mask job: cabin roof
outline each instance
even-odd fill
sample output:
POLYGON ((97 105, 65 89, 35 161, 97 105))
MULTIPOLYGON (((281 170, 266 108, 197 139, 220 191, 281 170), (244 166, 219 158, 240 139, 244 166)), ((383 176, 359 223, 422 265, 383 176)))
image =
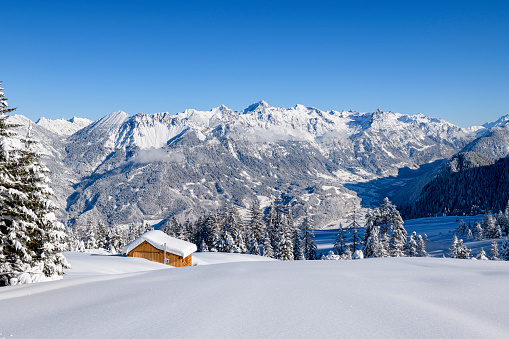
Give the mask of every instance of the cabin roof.
POLYGON ((123 247, 123 254, 127 254, 133 250, 145 241, 146 241, 156 248, 164 251, 166 243, 166 251, 168 252, 185 258, 189 255, 197 251, 197 248, 195 244, 182 240, 172 237, 159 230, 154 230, 145 233, 130 243, 123 247))

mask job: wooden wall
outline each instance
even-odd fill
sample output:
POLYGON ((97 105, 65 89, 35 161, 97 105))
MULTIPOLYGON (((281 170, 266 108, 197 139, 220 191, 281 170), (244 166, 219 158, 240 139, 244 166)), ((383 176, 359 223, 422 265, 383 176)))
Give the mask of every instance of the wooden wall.
MULTIPOLYGON (((137 257, 142 258, 161 263, 163 263, 164 251, 157 249, 150 244, 146 241, 145 241, 126 255, 129 257, 137 257)), ((184 258, 181 257, 168 252, 166 257, 168 260, 167 264, 176 267, 192 266, 192 254, 184 258)))

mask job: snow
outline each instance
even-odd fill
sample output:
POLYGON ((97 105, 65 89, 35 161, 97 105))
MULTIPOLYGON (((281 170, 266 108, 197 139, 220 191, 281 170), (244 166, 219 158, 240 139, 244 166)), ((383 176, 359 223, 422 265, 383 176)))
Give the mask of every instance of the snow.
POLYGON ((42 117, 38 120, 36 124, 43 127, 48 130, 59 135, 64 136, 68 136, 73 134, 85 127, 91 124, 94 121, 84 118, 80 118, 74 117, 68 120, 64 119, 57 119, 53 120, 42 117))
POLYGON ((195 244, 169 236, 163 232, 158 230, 154 230, 145 233, 124 247, 122 253, 127 254, 133 250, 141 244, 146 241, 152 245, 156 248, 164 251, 166 245, 166 251, 185 258, 198 250, 195 244))
MULTIPOLYGON (((0 289, 0 299, 3 310, 0 337, 33 338, 106 337, 110 338, 143 337, 218 338, 311 338, 349 336, 360 338, 438 338, 507 338, 509 323, 504 311, 509 301, 509 296, 504 293, 509 276, 508 262, 423 258, 391 258, 342 261, 240 262, 180 268, 170 268, 143 259, 78 253, 65 253, 74 267, 62 281, 6 287, 0 289)), ((211 260, 214 255, 226 257, 231 254, 207 253, 211 260)))

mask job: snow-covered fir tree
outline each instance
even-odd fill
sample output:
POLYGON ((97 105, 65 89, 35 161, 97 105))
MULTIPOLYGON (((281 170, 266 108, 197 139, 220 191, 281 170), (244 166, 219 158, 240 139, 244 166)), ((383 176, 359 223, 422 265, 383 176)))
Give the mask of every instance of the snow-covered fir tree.
POLYGON ((501 212, 497 215, 496 222, 497 225, 500 229, 501 233, 500 237, 503 235, 508 235, 509 227, 509 220, 508 215, 502 212, 501 212))
POLYGON ((249 221, 248 226, 249 233, 251 233, 257 242, 258 244, 262 244, 265 230, 265 224, 263 220, 263 213, 257 201, 251 206, 250 211, 250 217, 249 221))
POLYGON ((350 249, 354 252, 360 247, 362 243, 362 239, 358 234, 358 232, 356 228, 355 227, 352 231, 351 246, 352 248, 350 249))
POLYGON ((271 238, 269 233, 269 229, 267 228, 264 235, 263 246, 263 256, 270 258, 273 258, 274 256, 274 251, 272 247, 272 243, 271 238))
POLYGON ((473 234, 471 229, 469 227, 466 232, 467 239, 469 239, 469 240, 473 239, 473 234))
POLYGON ((426 257, 428 254, 426 250, 426 243, 423 237, 419 234, 418 236, 417 234, 417 255, 420 257, 426 257))
POLYGON ((303 249, 301 233, 301 231, 299 227, 294 227, 292 232, 293 236, 293 242, 294 260, 305 260, 303 249))
POLYGON ((379 231, 380 227, 376 225, 372 227, 368 237, 365 242, 363 247, 363 251, 364 257, 369 258, 376 258, 389 256, 381 242, 380 237, 379 231))
POLYGON ((302 225, 302 243, 304 256, 305 260, 314 260, 317 258, 316 251, 317 248, 314 239, 314 233, 311 227, 310 215, 307 212, 302 225))
POLYGON ((484 231, 483 233, 484 237, 489 239, 501 237, 501 232, 500 227, 497 227, 496 221, 492 214, 488 213, 484 215, 482 222, 482 227, 484 231))
POLYGON ((463 221, 465 220, 460 220, 459 224, 456 229, 457 236, 458 235, 466 235, 467 229, 467 224, 463 221))
POLYGON ((477 260, 488 260, 488 259, 485 252, 483 248, 482 247, 479 253, 476 257, 477 260))
POLYGON ((334 250, 336 254, 340 255, 344 253, 345 245, 345 238, 346 238, 344 233, 342 223, 340 223, 336 236, 334 244, 334 250))
POLYGON ((279 217, 280 222, 280 226, 278 228, 278 233, 277 240, 278 238, 277 248, 275 251, 275 258, 282 260, 294 260, 293 249, 293 223, 291 220, 291 214, 284 214, 279 217))
POLYGON ((509 239, 506 237, 500 247, 499 254, 499 258, 502 260, 509 261, 509 239))
POLYGON ((344 252, 341 256, 342 259, 345 260, 351 260, 352 258, 352 251, 350 247, 351 246, 346 246, 346 248, 344 252))
POLYGON ((481 225, 481 223, 477 222, 476 222, 474 227, 473 234, 474 238, 476 241, 480 241, 480 240, 484 239, 484 231, 481 225))
POLYGON ((417 235, 415 231, 411 234, 411 235, 405 247, 405 249, 406 255, 410 257, 414 257, 418 256, 418 252, 417 247, 418 247, 417 242, 417 235))
POLYGON ((370 212, 366 216, 366 220, 363 251, 365 257, 382 256, 404 256, 404 250, 407 239, 407 233, 403 225, 403 221, 399 212, 394 205, 390 202, 388 198, 385 198, 379 207, 370 212), (375 240, 372 235, 374 231, 379 240, 375 240), (380 244, 381 248, 377 248, 380 244))
POLYGON ((65 226, 57 222, 54 212, 57 208, 51 200, 52 192, 48 185, 49 181, 46 176, 48 169, 42 164, 40 155, 34 152, 32 148, 34 143, 31 137, 31 125, 22 148, 16 148, 11 141, 14 136, 11 130, 14 126, 8 123, 6 114, 15 110, 8 107, 7 101, 0 87, 0 284, 6 285, 20 283, 28 283, 48 279, 59 279, 63 274, 63 268, 70 267, 62 253, 67 249, 65 226))
POLYGON ((498 247, 498 243, 495 239, 491 244, 490 253, 492 261, 493 260, 498 260, 500 255, 498 247))
POLYGON ((453 238, 450 249, 450 253, 449 253, 451 258, 466 259, 470 258, 471 254, 471 250, 466 247, 463 243, 463 239, 458 239, 456 235, 454 235, 453 238))

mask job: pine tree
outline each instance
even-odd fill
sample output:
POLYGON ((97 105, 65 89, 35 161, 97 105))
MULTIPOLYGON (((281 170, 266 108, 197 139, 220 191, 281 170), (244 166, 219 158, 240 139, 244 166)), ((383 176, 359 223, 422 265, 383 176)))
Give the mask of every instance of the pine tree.
POLYGON ((373 258, 386 257, 387 255, 383 246, 380 240, 379 231, 379 226, 373 226, 369 236, 366 240, 363 251, 364 257, 369 258, 373 258))
POLYGON ((457 258, 458 252, 458 243, 459 243, 458 239, 456 235, 454 235, 452 240, 451 245, 449 249, 449 256, 452 258, 457 258))
POLYGON ((478 241, 482 240, 484 238, 484 234, 483 229, 480 223, 476 221, 473 233, 474 235, 475 240, 478 241))
POLYGON ((359 215, 358 211, 354 208, 354 210, 348 216, 348 223, 347 227, 351 229, 356 229, 360 227, 361 226, 358 221, 359 217, 359 215))
POLYGON ((358 234, 358 232, 356 228, 355 227, 352 231, 352 250, 355 252, 360 244, 361 244, 361 238, 358 234))
POLYGON ((494 260, 498 260, 500 253, 499 255, 498 243, 495 239, 491 244, 490 255, 491 253, 491 259, 494 260))
POLYGON ((305 260, 316 260, 317 257, 316 252, 317 247, 314 240, 314 233, 311 227, 311 222, 309 214, 306 214, 302 227, 302 236, 303 248, 304 256, 305 260))
POLYGON ((403 226, 403 221, 399 213, 396 208, 392 208, 390 212, 390 218, 389 218, 391 234, 389 250, 390 255, 394 257, 400 257, 405 256, 404 252, 404 248, 407 240, 407 232, 403 226))
POLYGON ((429 254, 426 251, 426 245, 425 241, 421 235, 418 235, 417 238, 417 255, 420 257, 425 257, 429 254))
POLYGON ((417 235, 415 231, 411 234, 411 235, 405 247, 406 253, 406 255, 410 257, 414 257, 418 256, 418 252, 417 235))
POLYGON ((260 257, 261 253, 260 246, 254 234, 250 232, 248 236, 247 242, 248 248, 248 253, 254 255, 259 255, 260 257))
POLYGON ((470 258, 470 256, 471 250, 466 247, 463 243, 463 239, 459 239, 459 241, 455 234, 453 240, 451 244, 450 253, 451 258, 466 259, 470 258))
POLYGON ((274 252, 272 247, 270 235, 268 233, 268 229, 267 229, 264 236, 263 247, 263 256, 270 258, 274 258, 274 252))
POLYGON ((305 260, 304 255, 302 242, 301 233, 299 227, 294 227, 293 230, 293 242, 294 260, 305 260))
POLYGON ((346 246, 346 248, 344 252, 341 256, 342 259, 345 260, 351 260, 352 258, 352 252, 350 246, 346 246))
POLYGON ((473 234, 471 229, 467 229, 466 233, 467 239, 471 240, 472 238, 473 240, 473 234))
POLYGON ((343 254, 345 246, 345 236, 343 231, 343 227, 341 223, 340 224, 336 236, 334 244, 334 249, 336 253, 336 254, 340 255, 343 254))
POLYGON ((492 214, 488 213, 484 215, 482 222, 482 227, 484 231, 483 233, 485 237, 489 239, 491 238, 495 238, 498 232, 496 228, 496 221, 492 214))
POLYGON ((265 224, 263 220, 263 214, 259 204, 256 202, 251 206, 250 213, 250 218, 248 226, 249 230, 253 235, 258 244, 261 244, 263 241, 265 228, 265 224))
POLYGON ((465 222, 462 220, 460 220, 459 224, 456 229, 457 235, 466 235, 467 230, 467 226, 465 222))
POLYGON ((505 238, 500 248, 500 251, 499 258, 506 261, 509 261, 509 239, 507 238, 505 238))
POLYGON ((488 259, 485 252, 483 248, 481 248, 481 250, 477 256, 476 259, 479 260, 488 260, 488 259))
POLYGON ((507 216, 504 213, 500 212, 497 216, 496 220, 496 224, 500 230, 501 234, 499 237, 500 237, 505 234, 506 236, 509 226, 509 220, 507 216))
POLYGON ((53 193, 48 185, 49 181, 46 176, 48 169, 42 164, 40 156, 32 150, 34 142, 31 136, 31 125, 29 126, 27 137, 23 140, 24 148, 19 149, 12 146, 9 141, 14 133, 10 130, 15 126, 7 123, 6 113, 14 111, 8 107, 7 101, 0 87, 0 271, 2 278, 0 284, 10 284, 34 282, 43 279, 42 275, 51 279, 59 279, 63 274, 63 268, 70 267, 62 253, 67 247, 65 226, 57 222, 54 213, 57 207, 50 199, 53 193))
POLYGON ((281 220, 279 229, 278 240, 277 252, 276 257, 281 260, 294 260, 293 251, 293 236, 292 232, 293 226, 290 221, 291 216, 286 215, 282 215, 280 219, 281 220))

